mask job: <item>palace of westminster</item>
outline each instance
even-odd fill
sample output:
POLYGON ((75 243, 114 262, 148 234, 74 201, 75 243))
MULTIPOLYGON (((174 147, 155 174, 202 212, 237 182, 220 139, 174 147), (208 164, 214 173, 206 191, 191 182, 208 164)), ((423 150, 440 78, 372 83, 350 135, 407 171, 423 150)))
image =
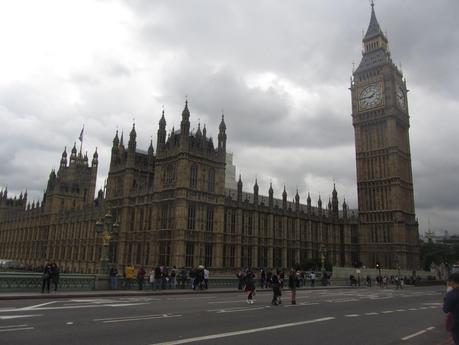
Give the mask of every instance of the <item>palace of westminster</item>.
POLYGON ((233 188, 224 187, 232 166, 226 164, 226 126, 223 116, 219 125, 218 140, 215 144, 204 128, 190 131, 190 111, 186 102, 179 129, 166 132, 166 120, 163 112, 157 133, 156 152, 151 142, 147 151, 137 149, 135 126, 131 130, 127 146, 117 132, 113 140, 110 166, 105 190, 99 190, 95 199, 98 162, 97 150, 91 160, 74 146, 69 155, 64 149, 57 172, 51 171, 42 202, 28 204, 27 193, 10 198, 6 189, 0 192, 0 258, 16 260, 25 265, 40 266, 47 260, 55 260, 64 271, 92 273, 97 271, 105 239, 96 230, 96 225, 109 211, 119 225, 109 240, 108 261, 121 267, 128 264, 150 266, 159 265, 193 267, 201 264, 221 273, 241 267, 291 267, 307 260, 320 258, 325 253, 327 261, 336 266, 364 265, 373 268, 378 263, 387 268, 417 269, 419 265, 419 244, 418 225, 415 215, 409 135, 409 119, 406 82, 401 72, 391 60, 387 39, 380 27, 372 4, 370 24, 363 39, 362 59, 351 80, 352 119, 355 135, 358 199, 358 211, 350 211, 344 201, 340 208, 337 190, 333 187, 331 201, 323 208, 320 198, 313 207, 309 194, 306 203, 301 203, 297 192, 292 203, 288 201, 285 188, 281 199, 274 198, 271 186, 267 196, 260 195, 256 180, 251 193, 244 192, 241 177, 233 188))

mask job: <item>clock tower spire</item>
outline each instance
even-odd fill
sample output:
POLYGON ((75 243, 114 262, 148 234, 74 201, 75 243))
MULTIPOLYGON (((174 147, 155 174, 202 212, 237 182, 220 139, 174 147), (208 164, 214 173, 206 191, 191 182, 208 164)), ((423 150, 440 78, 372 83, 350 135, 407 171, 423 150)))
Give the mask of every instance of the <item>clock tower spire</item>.
POLYGON ((372 1, 370 22, 363 40, 362 58, 358 67, 354 72, 351 85, 352 114, 355 138, 359 218, 360 222, 359 230, 360 260, 365 266, 374 267, 378 261, 385 268, 396 268, 417 269, 419 265, 419 243, 418 226, 415 214, 409 135, 409 119, 406 84, 401 72, 392 61, 388 45, 388 40, 380 28, 372 1))

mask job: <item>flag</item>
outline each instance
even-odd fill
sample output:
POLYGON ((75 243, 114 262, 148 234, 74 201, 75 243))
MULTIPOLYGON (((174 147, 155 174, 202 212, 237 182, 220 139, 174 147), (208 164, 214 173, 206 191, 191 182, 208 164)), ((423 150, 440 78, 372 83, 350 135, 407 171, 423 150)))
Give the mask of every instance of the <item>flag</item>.
POLYGON ((79 141, 82 142, 83 140, 84 126, 83 127, 79 136, 79 141))

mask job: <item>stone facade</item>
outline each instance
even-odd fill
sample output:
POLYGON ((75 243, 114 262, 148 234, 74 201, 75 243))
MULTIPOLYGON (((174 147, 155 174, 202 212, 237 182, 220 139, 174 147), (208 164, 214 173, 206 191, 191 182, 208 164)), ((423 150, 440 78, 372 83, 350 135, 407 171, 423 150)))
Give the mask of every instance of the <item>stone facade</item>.
POLYGON ((107 183, 94 200, 98 161, 97 151, 91 162, 73 147, 68 165, 66 149, 62 155, 59 171, 51 172, 42 203, 27 204, 27 193, 10 199, 6 190, 0 193, 0 258, 14 259, 26 265, 39 266, 46 260, 55 260, 64 271, 91 273, 96 271, 101 258, 103 239, 97 234, 95 223, 109 211, 120 224, 119 233, 112 239, 109 249, 109 261, 120 266, 129 264, 149 266, 160 264, 181 267, 208 266, 214 271, 230 271, 240 267, 290 267, 311 259, 324 258, 333 265, 348 266, 360 263, 374 267, 377 261, 387 267, 418 268, 418 236, 414 210, 408 130, 409 125, 406 101, 406 86, 401 74, 390 60, 387 49, 387 40, 379 29, 373 9, 369 30, 364 40, 365 48, 361 64, 355 72, 351 87, 353 116, 356 142, 359 213, 349 211, 345 200, 340 210, 337 190, 334 186, 328 206, 323 207, 321 198, 314 207, 309 194, 305 203, 301 203, 298 193, 288 202, 285 188, 279 200, 270 186, 267 196, 260 195, 256 180, 251 193, 244 192, 241 176, 235 189, 225 187, 226 127, 223 115, 218 129, 217 144, 200 125, 195 133, 190 131, 190 112, 186 101, 179 129, 167 131, 164 111, 158 124, 156 154, 152 142, 145 152, 137 147, 135 125, 131 130, 126 148, 123 135, 114 137, 107 183))

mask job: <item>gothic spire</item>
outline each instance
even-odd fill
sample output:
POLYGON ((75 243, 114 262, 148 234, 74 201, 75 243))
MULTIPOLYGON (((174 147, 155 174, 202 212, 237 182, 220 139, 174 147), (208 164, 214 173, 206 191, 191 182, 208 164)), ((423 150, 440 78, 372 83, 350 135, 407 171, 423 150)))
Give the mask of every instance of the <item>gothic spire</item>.
POLYGON ((369 25, 367 29, 367 31, 364 37, 364 41, 368 40, 379 34, 383 34, 375 14, 374 6, 374 2, 372 0, 371 5, 371 16, 369 25))

